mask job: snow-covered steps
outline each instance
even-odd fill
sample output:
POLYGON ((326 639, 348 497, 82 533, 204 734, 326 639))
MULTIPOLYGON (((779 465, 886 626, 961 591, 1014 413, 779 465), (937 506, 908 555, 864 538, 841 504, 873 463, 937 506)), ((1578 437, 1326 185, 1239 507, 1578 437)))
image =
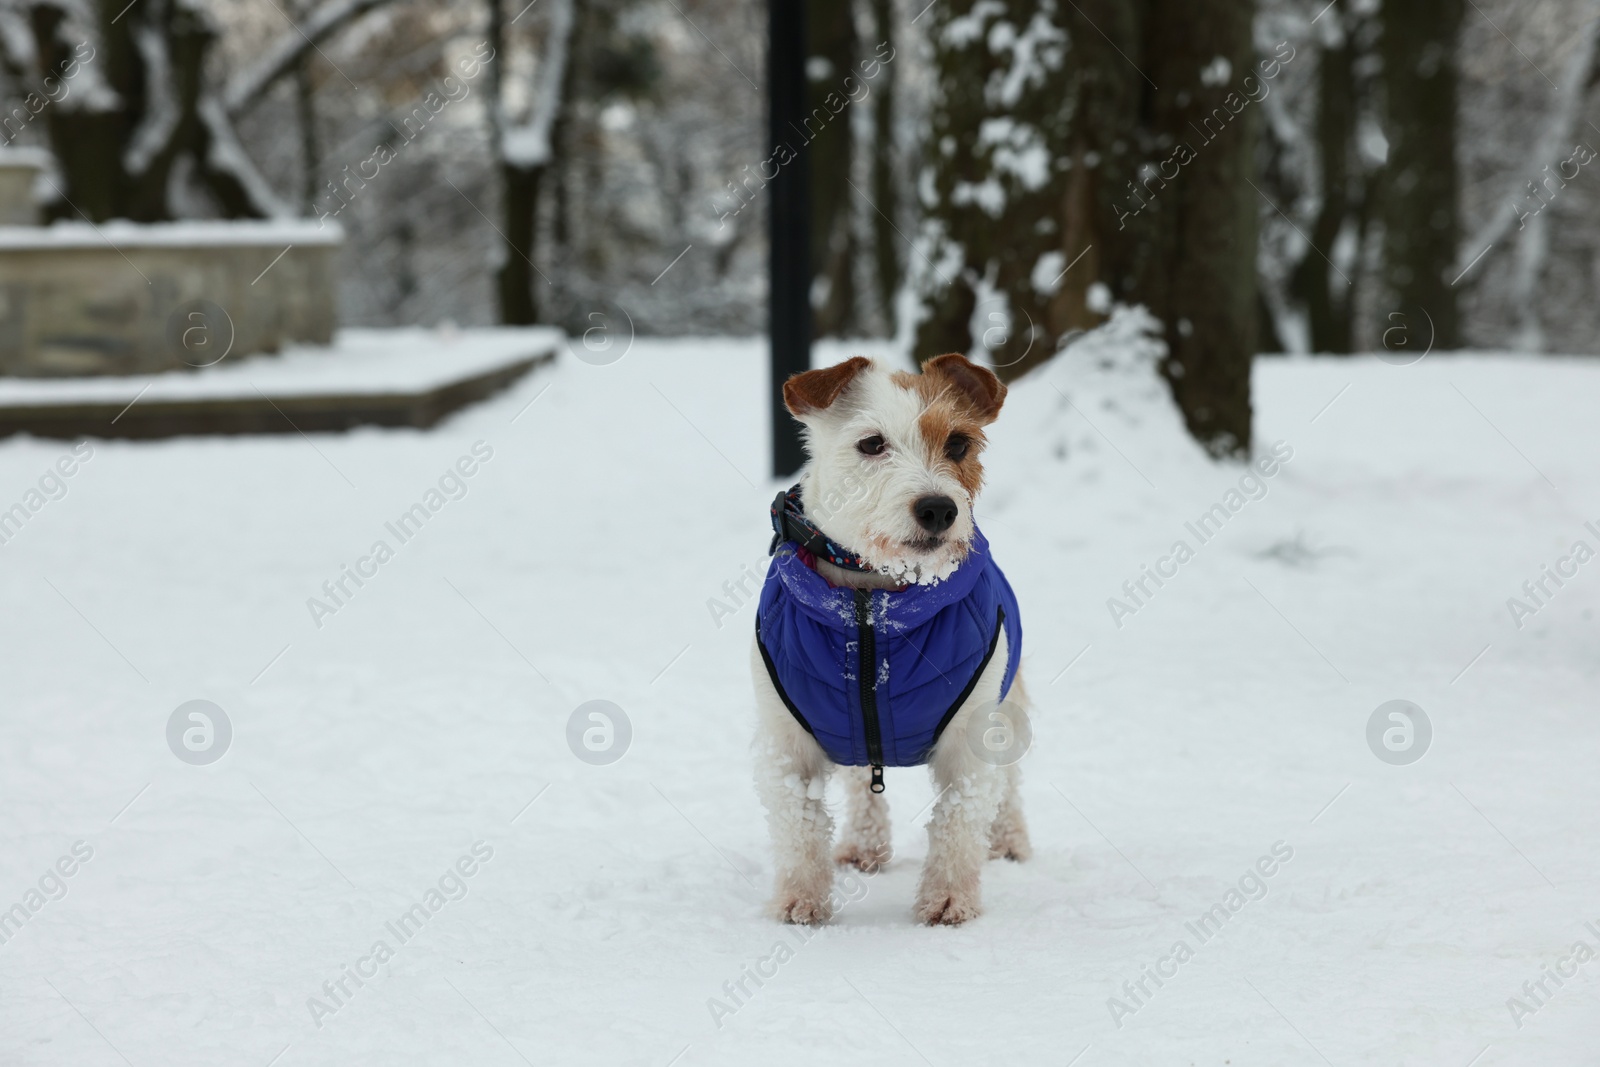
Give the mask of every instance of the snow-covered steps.
POLYGON ((153 438, 195 434, 241 434, 344 431, 359 425, 430 427, 450 413, 502 390, 538 365, 553 360, 562 337, 560 331, 543 327, 448 329, 342 329, 331 346, 289 346, 279 355, 222 360, 206 368, 142 376, 65 379, 0 378, 0 437, 21 433, 53 438, 153 438))

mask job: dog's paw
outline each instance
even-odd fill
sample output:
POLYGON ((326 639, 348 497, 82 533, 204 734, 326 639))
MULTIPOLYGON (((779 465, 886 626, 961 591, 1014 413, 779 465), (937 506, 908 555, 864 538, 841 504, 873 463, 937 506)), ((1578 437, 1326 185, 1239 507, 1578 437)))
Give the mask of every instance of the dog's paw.
POLYGON ((887 845, 869 845, 864 843, 847 841, 840 844, 834 854, 835 864, 852 866, 865 873, 875 873, 886 866, 893 852, 887 845))
POLYGON ((960 925, 979 916, 982 911, 978 892, 951 889, 946 887, 937 888, 925 887, 919 892, 914 914, 918 922, 928 925, 960 925))
POLYGON ((782 922, 801 925, 817 925, 827 922, 832 916, 832 902, 826 894, 815 897, 803 894, 781 894, 774 898, 769 906, 772 916, 782 922))
POLYGON ((1021 830, 991 835, 989 859, 1005 859, 1017 862, 1023 862, 1032 858, 1033 852, 1031 843, 1025 830, 1021 830))

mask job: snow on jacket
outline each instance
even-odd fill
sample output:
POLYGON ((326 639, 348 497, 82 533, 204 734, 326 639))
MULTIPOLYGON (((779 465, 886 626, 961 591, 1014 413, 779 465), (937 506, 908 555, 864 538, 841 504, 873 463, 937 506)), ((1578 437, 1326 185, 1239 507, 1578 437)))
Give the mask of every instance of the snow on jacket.
POLYGON ((760 599, 756 623, 758 645, 773 685, 791 713, 837 765, 910 766, 926 763, 941 732, 971 692, 996 649, 1002 626, 1007 637, 1007 660, 1000 691, 1001 700, 1009 691, 1020 661, 1021 629, 1018 604, 982 533, 975 530, 969 557, 947 579, 928 585, 911 585, 900 591, 835 588, 801 559, 795 542, 785 541, 776 549, 760 599))

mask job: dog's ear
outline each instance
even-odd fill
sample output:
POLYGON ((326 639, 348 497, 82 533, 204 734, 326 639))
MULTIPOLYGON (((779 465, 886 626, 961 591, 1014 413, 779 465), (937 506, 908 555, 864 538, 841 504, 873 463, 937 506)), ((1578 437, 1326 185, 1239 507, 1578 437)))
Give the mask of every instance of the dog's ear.
POLYGON ((858 375, 871 366, 871 361, 864 357, 856 356, 842 363, 793 375, 784 383, 783 394, 786 407, 798 419, 831 406, 858 375))
POLYGON ((950 353, 929 359, 922 367, 923 375, 935 378, 962 397, 984 423, 992 422, 997 418, 1008 389, 990 370, 973 363, 960 354, 950 353))

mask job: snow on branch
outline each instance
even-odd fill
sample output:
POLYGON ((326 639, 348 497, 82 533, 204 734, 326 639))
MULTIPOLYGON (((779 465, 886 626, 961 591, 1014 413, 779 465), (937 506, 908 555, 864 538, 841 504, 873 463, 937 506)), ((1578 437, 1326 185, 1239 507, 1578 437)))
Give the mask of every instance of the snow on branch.
POLYGON ((146 73, 145 113, 130 137, 124 156, 124 165, 130 174, 142 173, 154 158, 171 140, 179 124, 180 110, 173 89, 175 83, 170 65, 166 37, 155 27, 136 24, 130 27, 130 35, 144 62, 146 73))
POLYGON ((560 111, 574 23, 574 0, 554 0, 551 10, 548 43, 538 71, 539 84, 532 115, 525 124, 508 125, 499 111, 500 103, 496 102, 497 115, 503 131, 500 139, 501 155, 504 162, 523 168, 533 168, 548 164, 552 156, 551 135, 555 121, 560 111))
POLYGON ((271 185, 260 172, 241 145, 225 108, 216 99, 202 98, 197 105, 197 115, 210 135, 206 163, 214 170, 232 179, 243 191, 255 210, 270 218, 293 218, 296 213, 293 208, 278 197, 271 185))
POLYGON ((262 59, 230 82, 224 92, 224 105, 230 117, 235 119, 255 105, 277 80, 291 70, 309 50, 349 22, 386 3, 391 0, 329 0, 267 48, 262 59))
POLYGON ((20 76, 34 65, 36 57, 33 41, 26 22, 19 11, 9 6, 0 6, 0 62, 13 77, 20 76))

